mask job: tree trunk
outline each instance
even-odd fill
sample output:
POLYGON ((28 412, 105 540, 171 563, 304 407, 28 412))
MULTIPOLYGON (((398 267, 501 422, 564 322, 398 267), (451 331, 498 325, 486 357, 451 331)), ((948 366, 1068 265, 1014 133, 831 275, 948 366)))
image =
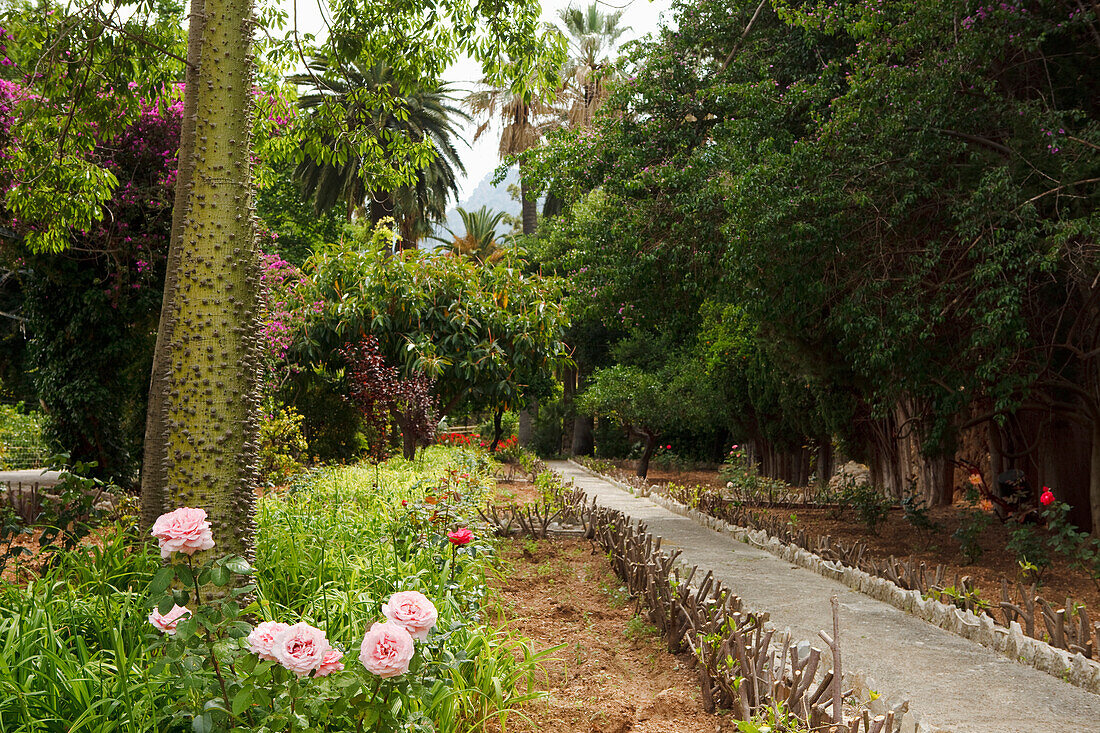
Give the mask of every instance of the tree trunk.
MULTIPOLYGON (((592 456, 594 452, 594 417, 585 415, 577 415, 574 420, 572 438, 572 455, 592 456)), ((585 385, 585 371, 580 363, 577 369, 577 393, 583 392, 585 385)))
POLYGON ((522 215, 522 226, 524 235, 533 236, 537 229, 537 198, 530 196, 528 187, 523 178, 522 162, 520 165, 520 184, 522 215))
POLYGON ((534 423, 538 408, 537 404, 520 410, 518 418, 518 434, 517 438, 520 445, 526 447, 530 446, 533 441, 534 433, 534 423))
POLYGON ((647 477, 649 464, 657 446, 657 435, 644 435, 645 441, 645 446, 642 457, 639 461, 636 473, 637 476, 643 479, 647 477))
POLYGON ((562 439, 559 443, 559 452, 569 455, 573 444, 571 427, 575 418, 574 398, 576 391, 576 370, 572 368, 566 368, 562 373, 563 391, 562 439), (566 435, 568 435, 569 441, 568 446, 564 445, 566 435))
POLYGON ((503 408, 498 408, 495 413, 494 418, 494 435, 489 450, 490 453, 494 453, 496 450, 502 434, 502 426, 503 408))
POLYGON ((166 509, 165 501, 167 446, 167 417, 165 411, 164 385, 168 377, 169 355, 167 347, 173 331, 174 304, 183 245, 183 226, 186 216, 194 168, 194 158, 197 69, 200 59, 205 18, 205 0, 191 0, 189 28, 180 142, 163 298, 151 370, 141 474, 141 511, 143 525, 148 529, 166 509))
POLYGON ((402 429, 402 439, 403 457, 410 461, 415 460, 416 451, 417 447, 416 442, 416 438, 412 430, 408 429, 402 429))
POLYGON ((590 456, 594 454, 594 418, 590 416, 578 415, 574 421, 572 448, 573 455, 590 456))
POLYGON ((835 458, 831 437, 823 437, 818 439, 817 444, 817 458, 816 462, 817 484, 821 487, 825 487, 828 483, 833 474, 835 458))
POLYGON ((1100 424, 1094 422, 1092 428, 1091 454, 1089 484, 1089 497, 1091 526, 1090 530, 1093 537, 1100 538, 1100 424))
POLYGON ((218 553, 250 556, 255 529, 254 500, 258 483, 257 458, 261 342, 258 315, 259 260, 252 215, 251 134, 253 121, 251 39, 253 17, 251 0, 205 0, 206 17, 195 89, 196 118, 193 179, 183 226, 180 270, 170 298, 174 326, 166 344, 171 357, 166 380, 156 388, 164 389, 167 418, 166 504, 170 507, 188 505, 207 509, 218 553))

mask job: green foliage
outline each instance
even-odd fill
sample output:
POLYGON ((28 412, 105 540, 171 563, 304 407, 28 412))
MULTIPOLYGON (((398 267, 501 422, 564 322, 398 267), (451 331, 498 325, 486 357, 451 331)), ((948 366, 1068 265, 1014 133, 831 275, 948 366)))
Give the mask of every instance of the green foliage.
POLYGON ((309 446, 302 432, 303 416, 292 407, 280 407, 260 423, 260 439, 259 456, 261 477, 272 485, 280 485, 295 474, 303 470, 309 459, 309 446))
POLYGON ((869 483, 862 483, 854 481, 848 481, 839 491, 839 500, 843 505, 851 507, 859 521, 864 525, 871 534, 877 534, 879 525, 887 518, 894 503, 884 496, 882 492, 869 483))
POLYGON ((0 405, 0 469, 7 470, 41 467, 50 453, 43 435, 41 414, 27 410, 22 402, 14 405, 0 405))
POLYGON ((1071 508, 1067 503, 1056 501, 1043 509, 1043 516, 1046 521, 1048 534, 1047 542, 1050 549, 1066 558, 1072 566, 1085 572, 1100 589, 1100 540, 1076 528, 1067 518, 1071 508))
POLYGON ((72 246, 71 231, 92 230, 107 214, 105 207, 123 178, 93 154, 98 145, 119 133, 141 113, 141 99, 154 99, 180 77, 181 65, 165 53, 148 53, 147 42, 181 57, 183 36, 179 21, 181 6, 173 0, 130 4, 126 13, 86 12, 52 2, 33 3, 21 1, 6 3, 0 14, 0 25, 7 34, 0 80, 30 87, 15 95, 11 127, 4 123, 2 134, 18 141, 4 146, 8 153, 0 162, 0 181, 4 182, 3 210, 16 220, 26 247, 33 252, 59 252, 72 246))
POLYGON ((728 454, 719 471, 720 479, 726 483, 726 492, 737 500, 752 503, 770 503, 776 501, 778 497, 786 495, 790 489, 786 482, 761 476, 756 465, 749 460, 745 451, 738 446, 734 446, 728 454))
POLYGON ((258 187, 256 194, 256 209, 263 226, 272 236, 272 242, 261 245, 265 252, 276 253, 290 262, 300 267, 314 251, 321 249, 325 242, 337 241, 345 235, 343 213, 335 210, 317 213, 308 202, 304 201, 292 176, 292 166, 284 160, 269 161, 272 166, 272 173, 264 186, 258 187))
POLYGON ((961 587, 949 586, 940 591, 930 590, 931 597, 941 602, 957 606, 959 608, 977 613, 987 612, 992 608, 992 604, 987 600, 981 597, 978 587, 961 587))
POLYGON ((980 536, 984 528, 990 524, 991 520, 987 513, 979 509, 962 511, 962 518, 958 527, 951 536, 960 543, 960 551, 968 563, 973 563, 978 561, 983 553, 983 549, 980 543, 980 536))
MULTIPOLYGON (((734 435, 795 447, 837 433, 853 457, 876 455, 876 424, 900 403, 914 406, 910 427, 929 454, 952 447, 954 432, 976 399, 1004 414, 1024 404, 1056 404, 1086 381, 1098 356, 1094 340, 1069 326, 1087 313, 1097 271, 1084 252, 1096 240, 1100 133, 1096 76, 1081 73, 1096 64, 1095 12, 1072 13, 1061 6, 981 8, 965 3, 899 2, 866 6, 677 0, 669 27, 631 48, 623 62, 627 74, 589 128, 561 131, 524 157, 526 181, 561 200, 564 213, 546 227, 540 255, 571 278, 574 316, 665 336, 683 345, 701 334, 725 398, 734 435), (708 301, 722 311, 722 328, 700 327, 708 301)), ((1093 385, 1070 413, 1100 404, 1093 385)))
POLYGON ((942 524, 932 519, 925 501, 915 491, 911 491, 908 495, 903 498, 901 505, 905 520, 918 531, 925 547, 929 545, 932 539, 944 529, 942 524))
POLYGON ((613 418, 629 431, 640 436, 656 438, 667 431, 695 427, 705 423, 710 395, 706 384, 699 381, 697 370, 691 368, 689 362, 677 360, 653 370, 621 364, 595 371, 586 390, 578 399, 578 408, 589 414, 613 418))
POLYGON ((1013 554, 1022 572, 1030 582, 1038 584, 1042 582, 1042 576, 1051 563, 1052 559, 1043 537, 1035 527, 1027 524, 1021 524, 1012 530, 1006 549, 1013 554))
POLYGON ((489 717, 507 719, 517 706, 538 696, 533 683, 548 652, 536 653, 527 641, 501 631, 482 621, 485 576, 493 549, 482 537, 454 552, 443 532, 467 521, 491 484, 487 462, 462 450, 430 448, 416 464, 397 459, 387 464, 317 472, 294 485, 286 497, 267 496, 260 507, 260 532, 254 568, 234 557, 188 563, 177 558, 166 567, 133 527, 117 527, 102 535, 102 545, 60 554, 46 576, 24 587, 0 586, 0 720, 5 731, 32 733, 87 729, 108 733, 198 730, 285 730, 289 723, 320 732, 369 729, 473 731, 489 717), (434 600, 441 619, 427 642, 417 644, 413 672, 379 685, 358 663, 356 647, 367 627, 381 619, 380 604, 397 589, 420 589, 434 600), (255 618, 308 622, 322 628, 330 641, 345 652, 346 670, 321 679, 297 678, 276 664, 260 661, 243 642, 255 618), (155 631, 146 618, 154 607, 164 612, 177 602, 193 611, 170 637, 155 631), (244 605, 237 600, 252 591, 255 601, 244 605))
POLYGON ((303 416, 302 431, 308 445, 309 455, 324 461, 349 461, 355 459, 369 448, 366 438, 360 435, 361 423, 360 414, 355 405, 343 397, 346 391, 342 373, 332 373, 322 368, 312 368, 293 374, 279 394, 282 400, 303 416))
POLYGON ((556 279, 525 275, 514 260, 481 266, 464 259, 410 250, 391 257, 384 253, 393 234, 381 226, 374 231, 369 245, 332 245, 315 255, 307 265, 304 303, 322 302, 319 312, 309 307, 304 328, 291 351, 291 358, 310 364, 323 364, 334 370, 336 353, 347 341, 367 333, 376 336, 387 363, 396 366, 402 375, 419 373, 435 379, 435 388, 443 417, 463 403, 475 409, 513 406, 522 403, 556 368, 569 362, 562 336, 566 321, 559 299, 560 284, 556 279))

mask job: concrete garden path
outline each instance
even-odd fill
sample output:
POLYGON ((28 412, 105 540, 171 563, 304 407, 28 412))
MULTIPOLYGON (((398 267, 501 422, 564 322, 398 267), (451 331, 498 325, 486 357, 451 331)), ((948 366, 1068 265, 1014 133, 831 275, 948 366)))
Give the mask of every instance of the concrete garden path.
POLYGON ((845 672, 861 672, 873 679, 873 688, 891 702, 908 700, 910 709, 932 729, 963 733, 1100 733, 1100 697, 930 624, 889 605, 734 538, 706 528, 647 499, 633 495, 569 462, 552 460, 548 465, 600 503, 647 524, 649 532, 663 538, 662 549, 681 549, 681 562, 714 571, 716 578, 742 598, 748 609, 767 613, 779 629, 790 627, 794 638, 824 647, 816 632, 832 627, 829 597, 838 595, 841 608, 841 647, 845 672))

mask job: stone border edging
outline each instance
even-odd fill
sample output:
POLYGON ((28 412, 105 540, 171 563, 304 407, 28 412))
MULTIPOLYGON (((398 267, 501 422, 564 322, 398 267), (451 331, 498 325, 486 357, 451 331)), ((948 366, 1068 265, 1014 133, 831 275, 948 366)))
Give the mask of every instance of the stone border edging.
MULTIPOLYGON (((647 492, 646 497, 664 508, 717 532, 725 533, 792 563, 844 584, 851 588, 915 616, 940 628, 980 644, 1016 661, 1026 664, 1095 694, 1100 694, 1100 664, 1088 659, 1078 652, 1074 654, 1024 634, 1018 622, 1014 621, 1006 628, 987 615, 978 615, 932 599, 926 599, 917 590, 905 590, 888 580, 840 563, 829 561, 796 545, 785 544, 765 532, 738 526, 704 513, 664 496, 647 492)), ((586 472, 633 494, 635 488, 616 479, 594 471, 569 458, 568 462, 586 472)))

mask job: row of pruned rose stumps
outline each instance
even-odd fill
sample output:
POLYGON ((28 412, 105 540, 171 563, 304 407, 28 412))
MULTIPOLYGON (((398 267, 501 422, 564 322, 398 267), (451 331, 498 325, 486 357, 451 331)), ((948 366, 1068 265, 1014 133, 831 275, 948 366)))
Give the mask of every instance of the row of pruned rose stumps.
MULTIPOLYGON (((447 673, 450 656, 442 653, 442 644, 428 639, 439 618, 435 605, 417 590, 396 592, 380 607, 384 621, 373 623, 359 644, 358 665, 345 669, 344 653, 328 640, 324 631, 304 622, 264 621, 254 626, 243 619, 240 601, 257 590, 247 579, 254 571, 244 559, 233 555, 197 563, 195 554, 215 547, 205 510, 185 507, 162 515, 151 528, 166 562, 150 583, 151 596, 163 594, 147 618, 163 635, 156 643, 160 651, 157 663, 175 689, 169 696, 177 722, 190 722, 193 733, 231 729, 241 726, 274 731, 311 729, 345 718, 362 731, 392 731, 408 721, 397 717, 403 706, 389 704, 409 695, 410 689, 447 673)), ((447 533, 455 549, 473 539, 468 528, 447 533)))

